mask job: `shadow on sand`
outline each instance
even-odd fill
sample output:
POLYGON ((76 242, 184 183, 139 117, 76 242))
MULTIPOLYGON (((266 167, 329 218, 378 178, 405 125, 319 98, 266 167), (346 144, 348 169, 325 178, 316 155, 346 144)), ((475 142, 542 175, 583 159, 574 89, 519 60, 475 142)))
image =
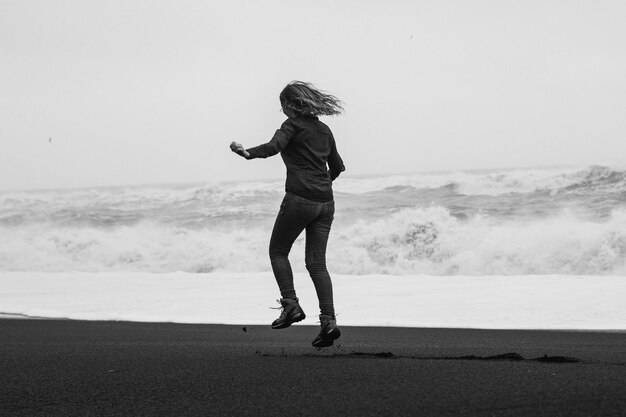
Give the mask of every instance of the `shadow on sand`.
MULTIPOLYGON (((358 358, 391 359, 437 360, 459 360, 482 361, 510 361, 515 362, 528 361, 553 364, 568 363, 586 363, 582 360, 574 357, 558 356, 550 356, 546 355, 539 357, 528 359, 519 354, 514 352, 488 356, 477 356, 473 355, 455 356, 442 356, 438 357, 426 356, 395 355, 391 352, 377 352, 373 353, 367 352, 354 351, 352 352, 338 352, 326 354, 312 354, 298 355, 304 357, 327 358, 358 358)), ((293 356, 282 352, 278 354, 267 353, 256 351, 255 354, 259 356, 293 356)), ((322 352, 322 349, 317 350, 322 352)))

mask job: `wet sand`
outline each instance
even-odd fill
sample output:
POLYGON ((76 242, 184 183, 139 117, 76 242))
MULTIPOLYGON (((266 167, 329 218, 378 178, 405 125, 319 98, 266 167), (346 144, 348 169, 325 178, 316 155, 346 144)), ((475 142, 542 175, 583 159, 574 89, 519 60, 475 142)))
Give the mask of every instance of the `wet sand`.
POLYGON ((343 335, 332 348, 317 350, 309 346, 318 328, 296 325, 284 330, 272 330, 267 326, 192 325, 159 323, 97 322, 61 320, 22 320, 0 319, 0 415, 5 416, 264 416, 376 416, 381 415, 460 416, 626 416, 626 332, 527 331, 361 327, 342 327, 343 335))

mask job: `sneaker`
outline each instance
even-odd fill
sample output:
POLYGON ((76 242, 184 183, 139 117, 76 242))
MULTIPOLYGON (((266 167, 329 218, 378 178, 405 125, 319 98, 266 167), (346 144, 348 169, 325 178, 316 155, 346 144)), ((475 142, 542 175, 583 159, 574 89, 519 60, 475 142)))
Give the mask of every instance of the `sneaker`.
POLYGON ((289 327, 292 324, 304 320, 306 316, 304 312, 300 306, 297 298, 295 299, 281 299, 277 301, 282 305, 282 311, 280 316, 271 325, 272 329, 281 329, 289 327))
POLYGON ((320 318, 321 330, 318 336, 313 340, 312 345, 317 348, 333 346, 334 340, 338 339, 341 335, 340 329, 337 326, 335 316, 321 315, 318 317, 320 318))

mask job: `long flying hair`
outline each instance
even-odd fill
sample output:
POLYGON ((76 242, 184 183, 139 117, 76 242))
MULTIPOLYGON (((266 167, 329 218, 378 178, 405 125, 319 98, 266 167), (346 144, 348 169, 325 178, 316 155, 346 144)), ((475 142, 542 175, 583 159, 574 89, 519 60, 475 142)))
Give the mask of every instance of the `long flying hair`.
POLYGON ((311 83, 299 81, 292 81, 283 89, 280 95, 280 101, 283 106, 292 110, 299 115, 309 115, 316 116, 327 115, 329 116, 342 114, 343 110, 343 103, 336 97, 318 89, 311 83))

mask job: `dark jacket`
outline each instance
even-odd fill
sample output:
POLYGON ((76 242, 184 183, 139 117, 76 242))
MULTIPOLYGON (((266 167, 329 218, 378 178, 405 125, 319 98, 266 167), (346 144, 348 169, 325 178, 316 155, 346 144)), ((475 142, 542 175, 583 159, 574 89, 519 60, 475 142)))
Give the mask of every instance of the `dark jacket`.
POLYGON ((270 142, 246 150, 250 155, 249 159, 270 157, 280 152, 287 169, 287 175, 285 187, 286 192, 293 193, 307 199, 320 202, 333 201, 332 182, 345 169, 342 159, 338 153, 333 135, 329 127, 313 116, 300 116, 287 119, 276 132, 270 142))

